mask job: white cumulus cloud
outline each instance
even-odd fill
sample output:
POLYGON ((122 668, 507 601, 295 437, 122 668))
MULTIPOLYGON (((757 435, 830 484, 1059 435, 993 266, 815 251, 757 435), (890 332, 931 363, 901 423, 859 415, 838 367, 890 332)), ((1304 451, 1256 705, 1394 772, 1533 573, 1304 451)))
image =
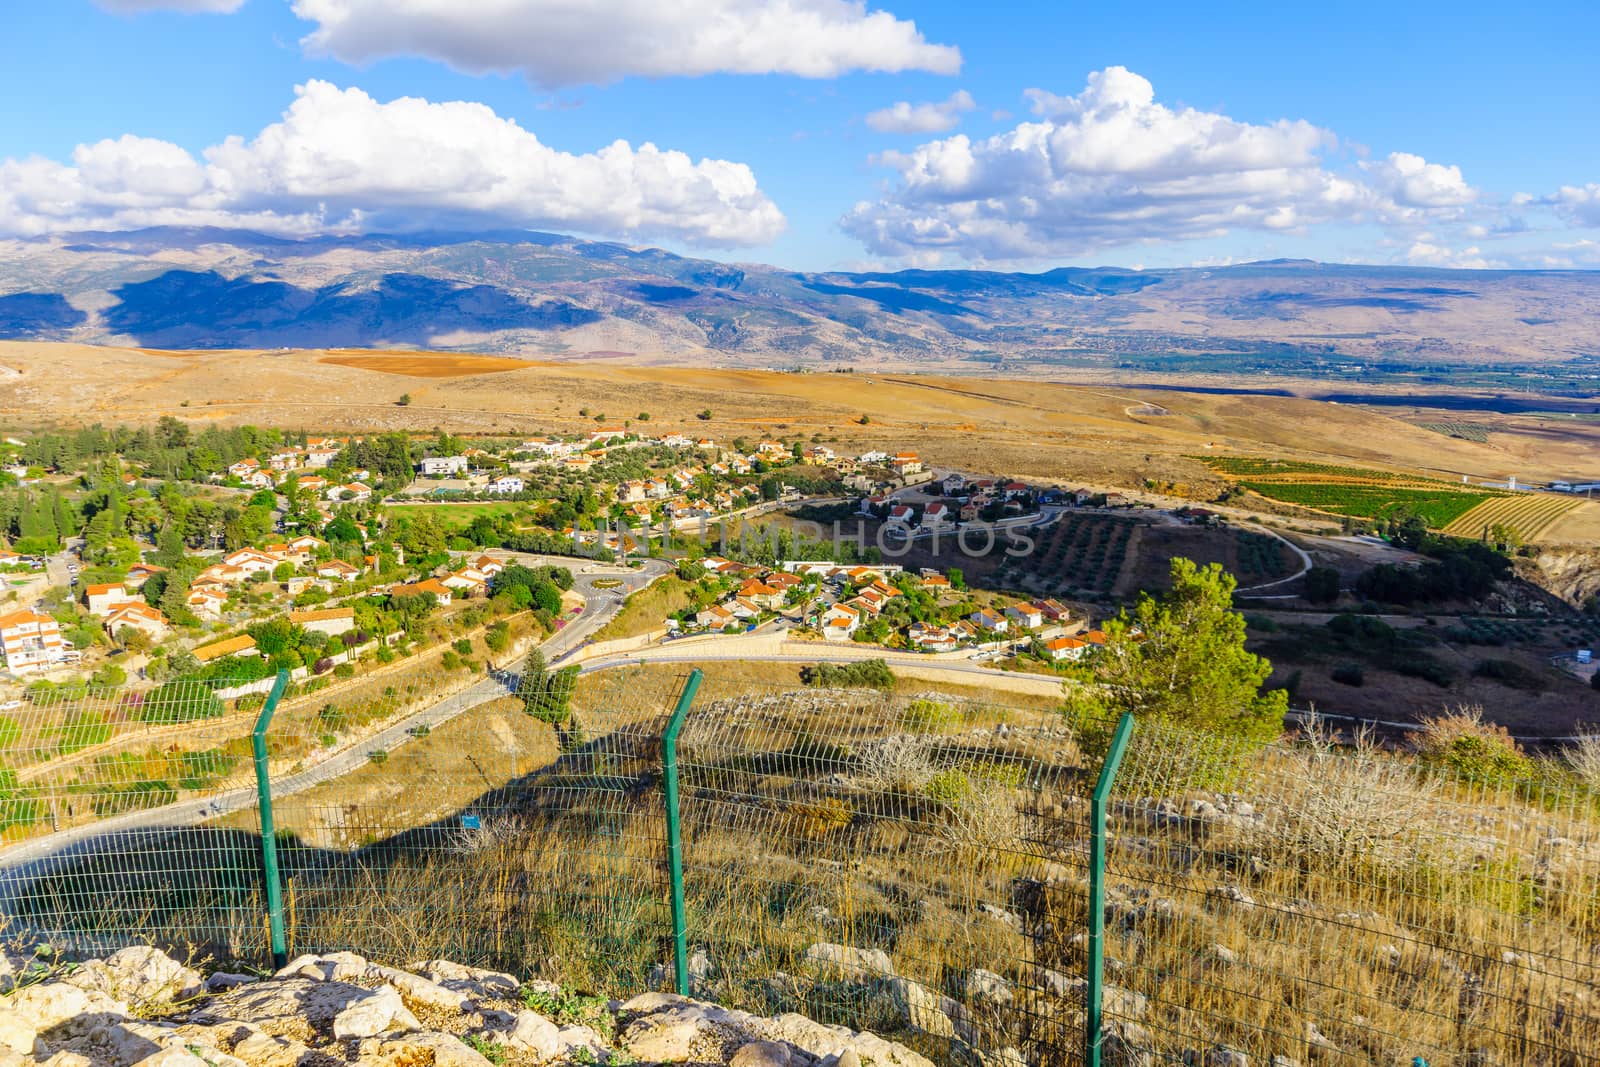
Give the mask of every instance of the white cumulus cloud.
POLYGON ((1429 163, 1421 157, 1410 153, 1393 152, 1383 161, 1363 163, 1363 168, 1371 175, 1379 189, 1391 197, 1396 204, 1404 208, 1441 208, 1466 206, 1477 199, 1477 192, 1465 181, 1458 166, 1429 163))
POLYGON ((1565 221, 1573 226, 1600 227, 1600 184, 1590 183, 1583 186, 1570 185, 1561 187, 1556 193, 1531 202, 1550 207, 1565 221))
POLYGON ((231 137, 195 158, 177 144, 129 135, 76 148, 69 164, 34 157, 0 162, 0 232, 27 235, 95 227, 123 229, 152 225, 245 225, 282 233, 484 225, 541 226, 618 237, 664 238, 702 246, 727 247, 766 243, 783 231, 784 219, 745 164, 715 159, 694 160, 681 152, 617 141, 584 155, 560 152, 483 104, 403 98, 381 103, 362 91, 314 81, 302 86, 283 117, 251 138, 231 137))
POLYGON ((854 71, 957 73, 961 60, 958 48, 928 42, 912 22, 883 11, 870 11, 862 0, 617 0, 602 5, 551 0, 293 0, 294 13, 317 26, 303 41, 310 51, 357 64, 400 55, 423 56, 468 73, 518 73, 545 88, 610 82, 630 75, 659 76, 778 73, 825 79, 854 71))
POLYGON ((118 13, 141 13, 149 11, 167 11, 183 13, 212 13, 225 14, 235 12, 243 6, 245 0, 93 0, 102 9, 118 13))
POLYGON ((1026 92, 1036 119, 979 141, 961 134, 876 158, 898 174, 881 199, 859 203, 842 220, 843 228, 880 256, 939 250, 968 260, 1021 260, 1078 255, 1118 245, 1219 237, 1237 230, 1293 231, 1328 222, 1399 221, 1413 225, 1439 211, 1457 212, 1473 195, 1456 168, 1433 165, 1419 157, 1397 154, 1369 169, 1336 170, 1327 159, 1339 142, 1331 132, 1301 120, 1247 123, 1219 113, 1163 105, 1149 80, 1120 66, 1091 73, 1082 92, 1065 96, 1034 88, 1026 92))
POLYGON ((889 107, 873 111, 866 115, 865 120, 868 126, 879 132, 927 134, 947 131, 959 124, 961 115, 976 108, 975 102, 967 90, 958 90, 944 101, 915 103, 900 100, 889 107))

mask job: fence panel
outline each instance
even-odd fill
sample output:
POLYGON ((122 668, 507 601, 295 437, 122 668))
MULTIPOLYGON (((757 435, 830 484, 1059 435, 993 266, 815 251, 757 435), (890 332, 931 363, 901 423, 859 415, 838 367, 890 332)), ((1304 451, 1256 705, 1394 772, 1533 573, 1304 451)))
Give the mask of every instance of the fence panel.
POLYGON ((1141 723, 1117 783, 1109 883, 1107 1032, 1139 1061, 1245 1063, 1293 1061, 1351 1067, 1426 1062, 1434 1067, 1483 1067, 1490 1064, 1569 1065, 1593 1062, 1600 1047, 1600 946, 1600 823, 1595 795, 1548 767, 1536 781, 1471 780, 1369 747, 1340 747, 1315 724, 1295 741, 1254 750, 1214 737, 1141 723))
POLYGON ((794 1011, 892 1036, 942 1062, 1081 1063, 1088 775, 1058 712, 936 696, 902 697, 867 689, 720 688, 713 672, 689 716, 680 742, 692 987, 697 994, 761 1012, 794 1011))
MULTIPOLYGON (((411 719, 351 753, 359 761, 335 778, 288 776, 274 781, 278 850, 285 876, 285 915, 289 954, 348 948, 391 960, 446 959, 554 978, 613 993, 664 987, 670 944, 665 873, 665 830, 660 791, 660 736, 683 680, 608 672, 584 678, 560 671, 520 694, 517 674, 498 675, 455 699, 442 713, 411 719)), ((347 717, 367 717, 362 707, 335 704, 319 712, 322 727, 338 731, 347 717)))
POLYGON ((0 855, 0 906, 8 936, 46 941, 69 951, 100 952, 142 940, 191 948, 225 958, 251 958, 263 944, 259 839, 247 829, 219 826, 216 818, 230 813, 249 826, 256 816, 248 730, 262 697, 219 698, 229 681, 173 681, 144 694, 76 685, 33 692, 22 706, 0 714, 0 828, 6 848, 0 855))

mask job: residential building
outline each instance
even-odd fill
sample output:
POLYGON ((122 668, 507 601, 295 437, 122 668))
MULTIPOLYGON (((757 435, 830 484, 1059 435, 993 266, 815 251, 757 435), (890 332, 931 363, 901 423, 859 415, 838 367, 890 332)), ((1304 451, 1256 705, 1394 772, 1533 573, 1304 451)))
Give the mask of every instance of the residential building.
POLYGON ((306 466, 312 468, 324 468, 330 465, 338 456, 341 449, 334 445, 315 445, 307 448, 304 454, 304 461, 306 466))
POLYGON ((202 664, 233 657, 259 656, 254 637, 246 634, 194 648, 191 653, 202 664))
POLYGON ((165 572, 166 568, 153 564, 140 562, 130 567, 124 579, 124 585, 130 589, 140 589, 152 575, 165 572))
POLYGON ((325 498, 331 501, 347 501, 357 503, 366 502, 372 498, 372 488, 360 482, 352 482, 341 485, 331 486, 324 491, 325 498))
POLYGON ((1031 603, 1021 603, 1009 606, 1005 610, 1006 617, 1024 628, 1030 629, 1036 628, 1043 624, 1044 616, 1038 606, 1031 603))
POLYGON ((1087 642, 1079 638, 1071 636, 1061 636, 1045 642, 1044 646, 1047 654, 1052 661, 1075 660, 1081 659, 1087 652, 1090 646, 1087 642))
POLYGON ((420 582, 408 584, 398 584, 390 588, 390 596, 401 597, 425 594, 431 594, 435 596, 440 606, 449 606, 452 601, 452 590, 435 579, 429 578, 420 582))
POLYGON ((59 624, 52 617, 25 609, 0 616, 0 647, 3 651, 7 668, 14 673, 36 670, 46 670, 62 662, 66 657, 68 646, 60 633, 59 624))
POLYGON ((526 484, 523 478, 509 475, 499 477, 491 481, 483 490, 488 493, 502 495, 516 494, 525 491, 526 484))
POLYGON ((355 629, 354 610, 348 607, 335 607, 291 612, 288 616, 290 623, 309 631, 313 631, 333 636, 339 636, 355 629))
POLYGON ((909 526, 913 525, 915 514, 914 510, 911 506, 901 504, 890 508, 886 521, 889 525, 904 526, 909 526))
POLYGON ((951 473, 946 475, 939 484, 944 495, 953 497, 962 495, 967 489, 966 481, 960 474, 951 473))
POLYGON ((950 522, 952 518, 951 510, 947 504, 938 501, 927 504, 923 512, 922 521, 922 526, 939 526, 950 522))
POLYGON ((464 597, 475 596, 487 592, 487 576, 469 567, 448 574, 440 580, 441 584, 464 597))
POLYGON ((418 465, 419 472, 425 476, 432 477, 444 477, 464 473, 469 469, 470 464, 468 458, 462 455, 436 457, 426 457, 418 465))
POLYGON ((923 471, 923 464, 918 454, 914 452, 899 452, 889 462, 891 469, 897 474, 904 476, 914 475, 923 471))
POLYGON ((131 629, 144 633, 153 643, 162 640, 170 630, 169 620, 162 612, 142 601, 134 600, 113 607, 106 616, 104 623, 105 632, 115 638, 125 629, 131 629))
POLYGON ((86 606, 91 614, 103 616, 116 606, 136 599, 128 590, 123 583, 93 584, 86 587, 86 606))
POLYGON ((202 618, 215 619, 220 618, 228 597, 221 589, 209 586, 191 588, 186 598, 186 604, 191 611, 202 618))
POLYGON ((246 548, 237 550, 224 556, 221 565, 241 572, 246 576, 259 573, 271 573, 282 560, 259 550, 246 548))
POLYGON ((860 625, 861 617, 857 611, 847 605, 835 604, 820 616, 820 626, 825 639, 833 641, 842 641, 851 639, 860 625))
POLYGON ((348 582, 354 580, 360 576, 360 569, 344 560, 335 559, 322 562, 316 566, 315 572, 318 577, 348 582))
POLYGON ((1009 628, 1009 621, 1005 616, 986 609, 981 609, 969 615, 968 619, 979 629, 997 633, 1006 633, 1009 628))
POLYGON ((698 625, 710 630, 721 631, 737 625, 739 621, 732 611, 720 604, 714 604, 696 613, 695 620, 698 625))

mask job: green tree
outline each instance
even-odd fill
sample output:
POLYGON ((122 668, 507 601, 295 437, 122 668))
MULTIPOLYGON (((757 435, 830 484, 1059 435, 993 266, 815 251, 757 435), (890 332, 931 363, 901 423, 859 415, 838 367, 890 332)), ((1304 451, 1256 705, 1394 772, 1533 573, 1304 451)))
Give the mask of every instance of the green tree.
POLYGON ((1332 603, 1338 599, 1341 589, 1341 579, 1338 571, 1330 567, 1312 567, 1305 574, 1302 581, 1302 595, 1310 602, 1320 604, 1332 603))
POLYGON ((570 703, 572 683, 575 678, 575 670, 565 669, 553 673, 549 671, 545 658, 540 650, 535 648, 527 655, 514 695, 522 701, 526 713, 535 718, 558 726, 566 722, 571 713, 570 703))
POLYGON ((1142 717, 1237 736, 1264 743, 1279 735, 1288 704, 1284 690, 1260 690, 1272 670, 1268 661, 1245 650, 1246 624, 1231 602, 1236 580, 1216 563, 1201 568, 1188 558, 1171 559, 1172 589, 1158 598, 1142 593, 1135 607, 1104 624, 1106 642, 1090 659, 1068 667, 1067 708, 1083 722, 1102 729, 1124 711, 1142 717))

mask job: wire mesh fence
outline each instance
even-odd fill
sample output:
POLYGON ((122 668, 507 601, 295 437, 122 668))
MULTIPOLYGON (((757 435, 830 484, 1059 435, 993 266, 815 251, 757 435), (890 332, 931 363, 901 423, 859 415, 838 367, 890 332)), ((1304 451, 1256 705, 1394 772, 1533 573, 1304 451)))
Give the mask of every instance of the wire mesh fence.
POLYGON ((571 673, 556 673, 530 692, 507 676, 498 695, 437 726, 412 725, 408 744, 370 750, 365 765, 277 800, 274 805, 286 883, 286 924, 289 953, 361 946, 360 950, 392 958, 440 958, 556 977, 594 990, 643 991, 668 957, 663 858, 665 831, 660 796, 660 736, 682 680, 647 681, 614 672, 580 681, 571 673))
POLYGON ((972 1062, 974 1054, 1027 1063, 1077 1063, 1082 1049, 1082 930, 1087 814, 1084 764, 1059 713, 940 696, 896 696, 869 689, 769 689, 708 696, 698 701, 682 739, 687 896, 697 992, 761 1011, 795 1011, 892 1035, 942 1062, 972 1062))
POLYGON ((256 944, 261 879, 258 847, 249 832, 216 832, 202 826, 209 817, 230 809, 254 809, 248 724, 263 699, 254 693, 231 694, 226 681, 172 681, 144 693, 76 684, 32 691, 26 702, 0 715, 0 828, 7 847, 0 876, 0 902, 10 935, 46 940, 71 950, 92 951, 123 945, 135 933, 183 929, 188 940, 225 955, 246 955, 256 944))
POLYGON ((1311 1062, 1331 1064, 1575 1065, 1600 1059, 1600 809, 1592 792, 1550 766, 1525 775, 1463 776, 1458 769, 1429 766, 1347 737, 1344 745, 1315 721, 1291 741, 1254 751, 1226 740, 1148 723, 1136 736, 1116 784, 1115 832, 1109 864, 1108 978, 1120 991, 1107 999, 1108 1031, 1145 1062, 1246 1062, 1311 1062))
MULTIPOLYGON (((1101 1062, 1386 1065, 1586 1064, 1600 1046, 1600 800, 1573 776, 1542 766, 1475 778, 1310 728, 1266 748, 1141 721, 1111 792, 1101 1062)), ((794 1011, 891 1035, 940 1063, 1075 1064, 1085 1062, 1092 789, 1104 758, 1104 729, 1067 720, 1050 700, 991 702, 925 691, 757 685, 730 671, 705 678, 677 739, 688 975, 694 994, 760 1012, 794 1011)), ((672 986, 673 941, 662 745, 685 676, 659 667, 594 672, 478 673, 452 680, 402 672, 286 697, 266 735, 289 953, 343 949, 395 960, 444 958, 544 977, 614 996, 672 986)), ((190 946, 221 959, 268 962, 264 868, 248 736, 265 696, 210 682, 155 690, 141 700, 87 689, 28 704, 0 721, 6 813, 0 904, 11 928, 85 953, 137 942, 190 946)))

